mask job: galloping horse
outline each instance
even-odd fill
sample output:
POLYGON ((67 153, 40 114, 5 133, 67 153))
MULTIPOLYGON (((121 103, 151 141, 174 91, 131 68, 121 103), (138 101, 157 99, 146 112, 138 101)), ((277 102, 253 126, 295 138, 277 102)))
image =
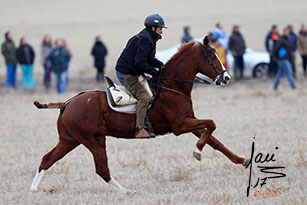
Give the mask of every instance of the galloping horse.
MULTIPOLYGON (((156 135, 163 135, 167 133, 173 133, 177 136, 186 133, 191 132, 199 138, 193 154, 196 159, 201 160, 201 152, 205 144, 208 144, 215 149, 221 152, 235 164, 241 164, 246 167, 250 161, 245 158, 240 157, 229 150, 211 134, 216 128, 214 121, 210 119, 199 120, 194 115, 192 104, 191 92, 196 74, 200 73, 211 79, 211 83, 222 84, 227 84, 231 78, 217 56, 214 49, 209 46, 210 36, 206 36, 203 40, 203 45, 195 42, 190 42, 181 46, 178 52, 166 63, 164 68, 160 75, 159 79, 155 81, 160 88, 158 95, 154 103, 148 111, 148 115, 156 135)), ((73 98, 67 103, 62 102, 56 103, 42 104, 36 101, 33 103, 39 108, 61 108, 61 112, 57 121, 57 126, 59 137, 59 142, 54 148, 43 157, 39 168, 31 186, 31 191, 37 191, 44 174, 54 163, 62 158, 79 145, 82 144, 91 152, 94 158, 96 169, 96 173, 100 176, 110 185, 119 191, 130 195, 136 192, 124 188, 110 175, 106 150, 106 136, 131 139, 136 137, 134 135, 136 118, 135 114, 129 114, 117 112, 110 108, 107 101, 107 95, 105 91, 91 91, 79 95, 73 98)))

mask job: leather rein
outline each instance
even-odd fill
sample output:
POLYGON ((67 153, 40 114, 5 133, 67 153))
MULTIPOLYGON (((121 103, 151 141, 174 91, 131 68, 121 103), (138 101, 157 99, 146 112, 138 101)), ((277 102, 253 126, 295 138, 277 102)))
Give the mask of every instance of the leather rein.
POLYGON ((199 68, 202 62, 204 57, 206 57, 208 61, 208 62, 213 68, 216 73, 216 74, 213 80, 210 82, 204 79, 200 78, 196 76, 195 79, 196 80, 187 80, 183 79, 169 78, 161 77, 161 76, 163 69, 163 65, 160 70, 158 79, 157 84, 153 83, 152 84, 156 86, 157 86, 156 94, 157 93, 158 95, 160 88, 174 92, 185 96, 190 99, 191 97, 182 92, 179 91, 174 89, 159 85, 161 80, 165 80, 178 81, 184 83, 208 84, 212 84, 214 82, 222 83, 222 76, 224 72, 228 72, 225 70, 224 70, 221 72, 218 71, 216 66, 213 64, 212 59, 209 55, 210 52, 216 53, 215 49, 213 48, 209 48, 204 46, 203 44, 199 43, 201 45, 203 53, 202 52, 202 56, 198 64, 197 70, 199 70, 199 68))

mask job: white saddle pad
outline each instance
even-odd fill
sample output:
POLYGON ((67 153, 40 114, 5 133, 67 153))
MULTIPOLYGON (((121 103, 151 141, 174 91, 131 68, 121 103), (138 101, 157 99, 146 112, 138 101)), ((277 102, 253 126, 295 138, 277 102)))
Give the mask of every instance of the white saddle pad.
MULTIPOLYGON (((119 112, 130 113, 135 113, 136 109, 137 99, 136 99, 126 90, 124 86, 115 85, 114 87, 108 87, 107 90, 107 98, 109 106, 114 110, 119 112)), ((151 99, 153 96, 153 94, 146 79, 142 76, 139 76, 139 81, 144 87, 148 93, 151 99)))

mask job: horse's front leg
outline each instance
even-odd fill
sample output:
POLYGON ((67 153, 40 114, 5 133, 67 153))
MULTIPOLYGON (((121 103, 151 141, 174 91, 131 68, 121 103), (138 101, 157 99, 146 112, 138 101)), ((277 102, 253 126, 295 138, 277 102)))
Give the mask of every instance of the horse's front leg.
MULTIPOLYGON (((226 147, 217 139, 212 135, 211 135, 208 140, 207 143, 209 145, 214 149, 219 151, 223 153, 226 157, 234 163, 237 164, 241 164, 246 167, 248 165, 249 161, 250 160, 243 157, 241 157, 231 151, 226 147)), ((196 131, 192 133, 198 137, 199 139, 202 134, 202 131, 196 131)))
POLYGON ((175 131, 174 129, 174 134, 177 135, 189 132, 197 132, 200 134, 198 142, 197 141, 195 152, 194 150, 193 155, 197 160, 201 160, 201 152, 203 148, 208 141, 210 136, 216 128, 216 126, 213 120, 209 119, 204 120, 200 120, 195 118, 188 118, 186 119, 185 119, 181 126, 179 126, 175 131))

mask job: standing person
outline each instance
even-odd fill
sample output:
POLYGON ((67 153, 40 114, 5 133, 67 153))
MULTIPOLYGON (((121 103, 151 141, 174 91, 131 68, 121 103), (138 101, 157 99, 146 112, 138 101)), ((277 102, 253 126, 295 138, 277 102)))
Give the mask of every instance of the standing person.
POLYGON ((277 70, 277 64, 272 55, 273 48, 274 48, 276 44, 280 37, 278 30, 278 29, 277 25, 273 25, 270 32, 267 35, 265 40, 265 44, 266 50, 270 56, 269 72, 269 76, 272 77, 276 74, 277 70))
MULTIPOLYGON (((72 57, 73 56, 71 51, 68 46, 67 41, 64 39, 62 39, 64 46, 63 46, 67 51, 70 57, 70 61, 72 57)), ((66 83, 68 86, 69 82, 68 69, 69 68, 68 66, 66 72, 66 76, 67 80, 66 78, 66 83)))
POLYGON ((217 21, 216 26, 212 33, 213 36, 217 37, 217 38, 224 49, 226 51, 227 51, 229 42, 229 39, 226 33, 223 29, 223 25, 217 21))
POLYGON ((46 61, 48 67, 51 67, 51 70, 55 73, 56 77, 56 84, 57 92, 60 93, 66 93, 67 89, 67 71, 70 60, 70 55, 68 51, 65 47, 64 41, 60 39, 56 41, 56 48, 52 49, 47 58, 46 61))
POLYGON ((167 28, 162 17, 158 14, 154 14, 147 17, 144 22, 145 28, 140 32, 129 39, 126 46, 122 52, 117 62, 116 67, 116 72, 119 80, 125 87, 138 101, 136 113, 136 125, 135 138, 148 138, 156 136, 151 129, 150 131, 150 126, 146 126, 145 124, 148 123, 146 115, 150 99, 149 95, 146 90, 138 80, 138 77, 147 73, 153 76, 157 77, 159 73, 155 68, 161 69, 163 63, 155 58, 156 48, 156 42, 163 37, 160 35, 163 33, 162 29, 167 28), (145 123, 145 116, 147 121, 145 123))
POLYGON ((237 67, 239 69, 240 75, 240 79, 244 78, 243 77, 244 69, 244 62, 243 55, 245 52, 246 47, 244 39, 240 32, 240 30, 238 25, 235 25, 233 28, 232 36, 230 37, 229 44, 229 48, 235 60, 235 64, 234 68, 235 78, 237 78, 238 77, 236 71, 237 67))
POLYGON ((288 80, 290 84, 293 89, 296 89, 291 66, 292 51, 291 50, 291 44, 288 39, 289 37, 289 29, 285 28, 283 32, 283 35, 277 43, 273 50, 273 57, 276 58, 278 66, 278 70, 276 76, 274 84, 274 90, 278 89, 279 82, 282 75, 285 72, 287 76, 288 80))
POLYGON ((298 49, 300 54, 302 58, 302 65, 304 73, 304 76, 307 77, 306 69, 307 67, 307 30, 305 25, 303 24, 300 29, 297 43, 298 49))
POLYGON ((96 80, 97 82, 104 81, 104 77, 105 59, 106 55, 107 57, 108 52, 106 47, 102 41, 101 38, 101 36, 96 36, 95 43, 92 49, 91 54, 94 58, 94 66, 96 67, 97 71, 96 80))
POLYGON ((49 35, 45 35, 43 39, 42 43, 40 47, 40 59, 41 63, 44 68, 44 74, 43 83, 45 87, 46 90, 50 90, 49 89, 51 85, 51 67, 48 67, 46 61, 46 59, 52 49, 52 43, 51 38, 49 35))
POLYGON ((35 56, 35 53, 33 49, 28 43, 25 37, 22 37, 20 41, 20 45, 18 49, 17 50, 17 58, 19 63, 20 63, 23 75, 22 83, 23 85, 24 90, 30 89, 34 90, 35 86, 35 83, 33 75, 33 64, 35 56))
POLYGON ((10 89, 11 86, 16 89, 17 88, 16 71, 18 60, 17 62, 16 50, 15 45, 13 41, 13 37, 10 31, 9 31, 5 33, 5 40, 2 45, 1 47, 1 51, 4 57, 7 68, 6 85, 7 89, 10 89))
POLYGON ((225 52, 224 48, 221 45, 218 39, 216 39, 218 38, 213 36, 211 39, 212 45, 212 47, 216 50, 216 54, 217 52, 219 59, 220 57, 221 62, 227 70, 226 50, 225 52))
POLYGON ((190 32, 191 30, 189 26, 185 26, 183 30, 184 32, 184 34, 181 40, 182 43, 186 43, 192 40, 193 40, 193 38, 190 34, 190 32))
POLYGON ((297 42, 297 37, 295 33, 294 34, 294 29, 292 25, 288 25, 289 35, 288 39, 291 45, 291 61, 293 73, 293 76, 296 77, 296 60, 295 56, 296 58, 297 42))

